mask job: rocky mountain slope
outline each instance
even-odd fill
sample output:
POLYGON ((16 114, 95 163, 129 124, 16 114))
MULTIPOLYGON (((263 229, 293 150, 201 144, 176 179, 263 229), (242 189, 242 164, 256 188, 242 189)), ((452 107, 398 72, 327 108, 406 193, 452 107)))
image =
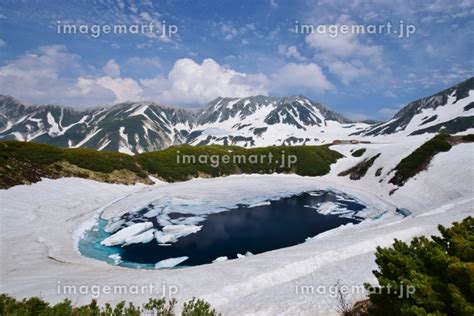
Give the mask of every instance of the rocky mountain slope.
POLYGON ((417 135, 427 133, 435 133, 441 131, 448 133, 454 133, 461 132, 474 127, 474 76, 465 81, 431 96, 414 101, 404 107, 388 122, 377 124, 361 132, 356 133, 355 135, 372 136, 386 135, 398 133, 406 135, 417 135))
POLYGON ((1 96, 0 101, 0 129, 1 127, 0 138, 7 140, 33 141, 72 148, 83 147, 105 150, 118 151, 131 154, 162 149, 174 144, 183 143, 194 124, 193 114, 185 110, 166 107, 150 102, 123 103, 110 107, 105 107, 79 111, 73 109, 55 105, 37 106, 25 106, 10 96, 1 96))

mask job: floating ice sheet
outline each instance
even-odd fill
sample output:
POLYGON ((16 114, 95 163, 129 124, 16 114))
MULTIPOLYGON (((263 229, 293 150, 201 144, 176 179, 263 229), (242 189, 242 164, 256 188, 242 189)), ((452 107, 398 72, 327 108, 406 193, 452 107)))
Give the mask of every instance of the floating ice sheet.
POLYGON ((151 241, 155 238, 154 235, 156 229, 150 229, 138 235, 137 235, 129 237, 125 240, 125 242, 122 246, 122 247, 125 246, 132 244, 139 243, 147 243, 151 241))
POLYGON ((190 258, 186 256, 182 256, 184 257, 171 258, 160 261, 159 262, 155 264, 155 269, 173 268, 174 267, 179 264, 189 259, 190 258))
POLYGON ((228 260, 228 257, 226 256, 223 256, 219 257, 212 261, 214 262, 212 263, 223 262, 228 260))
POLYGON ((133 224, 119 231, 105 239, 100 244, 107 246, 111 246, 120 245, 126 242, 128 238, 132 237, 152 228, 153 228, 153 224, 150 222, 146 222, 140 223, 133 224))

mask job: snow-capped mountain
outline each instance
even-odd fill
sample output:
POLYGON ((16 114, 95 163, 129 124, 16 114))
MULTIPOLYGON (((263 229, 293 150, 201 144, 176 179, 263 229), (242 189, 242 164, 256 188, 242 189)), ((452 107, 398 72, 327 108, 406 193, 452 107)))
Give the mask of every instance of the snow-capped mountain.
POLYGON ((440 131, 444 131, 448 133, 454 133, 461 132, 474 127, 474 76, 459 84, 433 95, 410 103, 404 107, 388 122, 377 124, 354 135, 372 136, 385 135, 397 133, 408 135, 417 135, 427 133, 434 133, 440 131))
POLYGON ((249 147, 279 145, 323 144, 330 143, 337 139, 350 139, 367 140, 394 135, 406 136, 443 131, 454 133, 465 131, 474 127, 474 77, 432 96, 412 102, 402 109, 388 122, 373 124, 352 121, 322 105, 300 95, 284 97, 254 96, 242 98, 217 98, 199 111, 193 111, 163 106, 152 102, 127 102, 108 107, 100 107, 82 111, 55 105, 36 105, 28 106, 9 96, 0 96, 0 139, 12 139, 41 142, 66 147, 85 147, 123 152, 131 154, 162 149, 172 145, 186 143, 194 145, 219 144, 249 147))
POLYGON ((40 105, 27 106, 10 96, 1 96, 0 101, 0 138, 42 142, 65 147, 85 147, 123 152, 132 154, 161 149, 176 144, 186 143, 193 144, 230 144, 248 147, 278 144, 314 144, 332 141, 333 137, 363 129, 369 125, 360 123, 352 123, 341 115, 303 96, 294 96, 281 98, 262 96, 242 98, 218 98, 197 112, 163 106, 150 102, 128 102, 109 107, 102 107, 81 111, 55 105, 40 105))
POLYGON ((325 143, 341 136, 366 128, 368 124, 354 123, 323 105, 312 101, 304 96, 290 96, 281 98, 264 96, 253 96, 244 98, 218 98, 209 103, 205 109, 198 114, 196 126, 188 138, 187 142, 194 145, 215 144, 229 144, 250 147, 256 146, 310 144, 325 143))
POLYGON ((166 107, 150 102, 123 103, 110 107, 105 107, 79 111, 69 108, 55 105, 39 106, 25 106, 10 96, 1 96, 0 101, 0 138, 39 142, 57 145, 63 147, 84 147, 124 152, 130 154, 161 149, 171 145, 183 143, 192 127, 194 119, 192 113, 184 110, 166 107))

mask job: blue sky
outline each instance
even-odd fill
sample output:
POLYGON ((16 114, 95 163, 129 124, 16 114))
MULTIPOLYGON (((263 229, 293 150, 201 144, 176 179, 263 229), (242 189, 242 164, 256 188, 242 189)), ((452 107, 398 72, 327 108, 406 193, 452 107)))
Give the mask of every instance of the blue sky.
POLYGON ((282 95, 303 94, 352 118, 386 119, 408 102, 444 89, 473 75, 474 63, 474 0, 399 1, 395 0, 303 1, 261 0, 230 1, 175 0, 115 1, 23 1, 3 0, 0 4, 0 93, 12 95, 28 103, 57 103, 81 108, 102 104, 111 104, 128 100, 152 100, 171 105, 186 107, 202 106, 217 96, 245 96, 257 94, 282 95), (88 34, 57 34, 58 21, 74 25, 127 25, 152 23, 162 30, 171 25, 179 29, 174 36, 162 37, 156 34, 103 34, 96 38, 88 34), (381 25, 390 22, 397 30, 401 22, 405 25, 413 25, 417 30, 408 38, 392 34, 341 34, 335 37, 319 33, 295 34, 295 25, 327 26, 332 25, 381 25))

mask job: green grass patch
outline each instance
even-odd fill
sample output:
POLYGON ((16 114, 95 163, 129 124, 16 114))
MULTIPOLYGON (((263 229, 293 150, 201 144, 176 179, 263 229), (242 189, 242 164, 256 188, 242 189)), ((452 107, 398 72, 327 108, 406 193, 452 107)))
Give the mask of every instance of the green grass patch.
POLYGON ((9 159, 18 159, 27 160, 33 164, 42 165, 49 165, 59 161, 66 161, 77 166, 85 169, 107 173, 117 170, 125 169, 134 172, 141 172, 140 167, 136 164, 135 157, 116 152, 101 151, 85 148, 69 149, 65 149, 49 145, 31 142, 3 141, 0 144, 0 162, 4 162, 9 159))
POLYGON ((171 147, 161 151, 146 153, 137 156, 138 162, 147 171, 168 181, 179 181, 188 179, 192 177, 203 176, 215 177, 241 173, 257 173, 261 174, 280 173, 294 173, 307 176, 316 176, 323 175, 329 172, 331 164, 343 155, 329 149, 328 146, 275 146, 249 149, 235 146, 223 146, 219 145, 197 146, 182 145, 171 147), (293 159, 294 163, 290 164, 288 159, 293 159))
POLYGON ((293 173, 306 176, 320 176, 329 172, 331 164, 343 156, 327 146, 276 146, 248 149, 236 146, 223 146, 219 145, 197 146, 183 145, 170 147, 164 150, 132 156, 116 152, 102 151, 85 148, 70 149, 32 142, 0 141, 0 188, 7 188, 14 185, 31 183, 39 181, 41 177, 52 178, 67 176, 90 178, 100 181, 124 183, 132 183, 137 180, 130 178, 131 173, 140 179, 147 180, 147 176, 151 175, 170 182, 187 180, 196 177, 216 177, 244 173, 270 174, 275 173, 293 173), (113 172, 124 170, 130 173, 121 175, 116 173, 112 178, 103 176, 113 172), (63 161, 81 169, 75 170, 62 166, 63 161), (83 171, 90 171, 102 174, 98 175, 83 171), (121 182, 120 177, 128 177, 121 182))

